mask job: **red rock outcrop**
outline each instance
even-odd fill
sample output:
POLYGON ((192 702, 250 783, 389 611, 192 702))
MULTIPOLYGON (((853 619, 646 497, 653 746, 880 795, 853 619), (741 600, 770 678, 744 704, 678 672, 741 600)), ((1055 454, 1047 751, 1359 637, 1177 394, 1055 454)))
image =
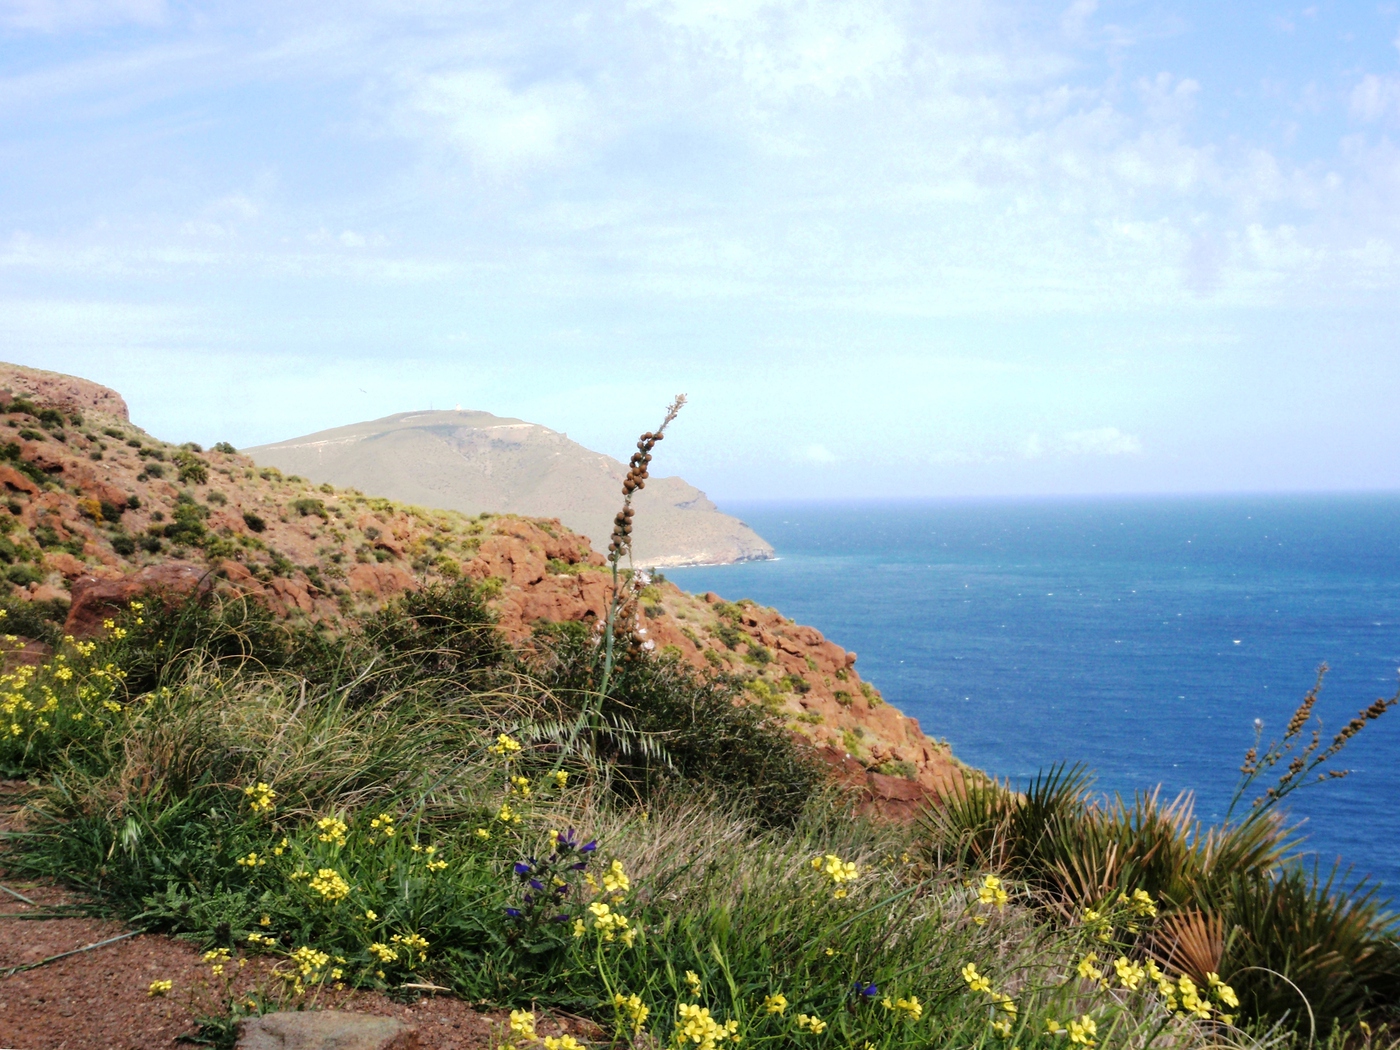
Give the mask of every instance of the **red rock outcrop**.
POLYGON ((81 576, 71 582, 71 603, 64 629, 65 633, 79 639, 95 637, 102 631, 105 620, 126 612, 133 600, 169 598, 180 599, 213 586, 214 578, 211 569, 183 562, 173 561, 147 567, 116 579, 81 576))

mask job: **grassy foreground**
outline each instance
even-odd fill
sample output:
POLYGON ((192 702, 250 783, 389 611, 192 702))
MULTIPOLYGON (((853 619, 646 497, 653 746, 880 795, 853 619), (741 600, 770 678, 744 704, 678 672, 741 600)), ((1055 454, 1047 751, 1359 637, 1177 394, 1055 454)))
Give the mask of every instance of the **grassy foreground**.
POLYGON ((409 597, 336 639, 291 631, 246 604, 135 605, 96 642, 68 642, 45 664, 12 668, 0 684, 0 772, 34 785, 23 828, 5 840, 4 865, 82 888, 109 911, 146 928, 193 937, 209 950, 207 1040, 228 1045, 234 1020, 253 1012, 315 1003, 321 988, 342 983, 417 994, 437 988, 515 1012, 501 1042, 561 1050, 573 1037, 535 1037, 538 1012, 557 1009, 592 1017, 614 1045, 1033 1048, 1392 1044, 1400 974, 1394 919, 1364 889, 1297 866, 1277 804, 1337 753, 1305 739, 1310 700, 1283 741, 1248 761, 1243 793, 1276 766, 1286 772, 1243 817, 1220 829, 1200 828, 1184 802, 1094 800, 1081 772, 1055 769, 1023 792, 977 786, 912 829, 860 819, 793 740, 757 708, 734 704, 739 685, 698 674, 625 638, 607 655, 593 634, 562 624, 522 652, 501 645, 479 592, 464 582, 409 597), (244 956, 269 956, 279 975, 254 986, 238 979, 244 956))

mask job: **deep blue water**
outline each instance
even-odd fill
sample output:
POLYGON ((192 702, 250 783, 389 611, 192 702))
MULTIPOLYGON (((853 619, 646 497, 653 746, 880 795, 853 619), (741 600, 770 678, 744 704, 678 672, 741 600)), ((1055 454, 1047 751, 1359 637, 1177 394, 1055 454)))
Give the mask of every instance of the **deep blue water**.
MULTIPOLYGON (((1160 784, 1167 795, 1194 790, 1200 817, 1223 815, 1259 717, 1267 740, 1281 732, 1323 662, 1331 667, 1317 708, 1327 738, 1376 697, 1395 694, 1400 663, 1400 495, 839 504, 750 504, 726 506, 776 546, 778 561, 666 571, 680 587, 769 604, 859 654, 857 669, 933 736, 947 738, 962 759, 995 775, 1022 780, 1057 761, 1083 761, 1096 771, 1100 790, 1126 793, 1160 784)), ((1306 823, 1307 844, 1326 865, 1338 857, 1384 882, 1387 896, 1400 886, 1400 708, 1368 726, 1341 755, 1351 776, 1294 794, 1290 811, 1306 823)))

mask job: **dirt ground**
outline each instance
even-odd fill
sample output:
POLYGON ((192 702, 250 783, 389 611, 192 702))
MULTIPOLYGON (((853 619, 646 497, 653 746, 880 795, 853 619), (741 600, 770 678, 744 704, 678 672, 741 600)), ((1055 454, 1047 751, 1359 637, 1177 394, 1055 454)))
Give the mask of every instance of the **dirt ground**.
MULTIPOLYGON (((180 1046, 175 1039, 196 1032, 195 1017, 218 1009, 209 987, 209 968, 192 945, 159 935, 139 935, 6 976, 12 968, 129 932, 117 923, 83 918, 23 919, 16 916, 40 913, 68 899, 54 888, 10 881, 3 884, 33 899, 37 908, 0 892, 0 1037, 0 1046, 10 1050, 163 1050, 180 1046), (168 996, 153 998, 147 992, 152 980, 171 980, 174 986, 168 996)), ((481 1013, 455 998, 431 996, 405 1006, 374 993, 343 993, 326 997, 320 1005, 397 1017, 417 1026, 423 1050, 474 1050, 491 1046, 492 1025, 500 1030, 501 1015, 481 1013)), ((240 973, 236 989, 257 986, 266 970, 255 964, 240 973)))
MULTIPOLYGON (((197 1033, 196 1017, 218 1013, 222 985, 211 989, 209 967, 201 962, 199 949, 185 942, 159 935, 138 934, 11 974, 11 970, 131 932, 119 923, 83 917, 47 917, 77 899, 60 888, 11 878, 0 869, 0 950, 0 1050, 174 1050, 192 1045, 177 1039, 197 1033), (154 980, 171 980, 173 989, 164 997, 151 997, 147 991, 154 980)), ((483 1012, 450 996, 430 993, 410 1004, 396 1002, 376 992, 330 992, 315 1005, 399 1018, 418 1027, 421 1050, 485 1050, 496 1044, 507 1016, 499 1012, 483 1012)), ((234 992, 274 985, 263 960, 255 960, 237 974, 234 992)), ((540 1020, 540 1034, 567 1032, 586 1037, 589 1027, 582 1019, 540 1020)), ((0 784, 0 828, 13 810, 4 785, 0 784)))

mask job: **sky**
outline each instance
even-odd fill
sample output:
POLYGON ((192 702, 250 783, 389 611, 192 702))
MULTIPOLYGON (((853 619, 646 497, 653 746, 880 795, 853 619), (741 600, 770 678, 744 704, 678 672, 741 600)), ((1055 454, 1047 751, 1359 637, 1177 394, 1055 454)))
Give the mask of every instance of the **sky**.
POLYGON ((0 0, 0 359, 82 375, 121 390, 136 422, 161 438, 247 446, 402 411, 459 406, 536 421, 621 458, 677 391, 691 398, 652 469, 682 475, 717 499, 885 497, 1397 489, 1400 474, 1400 4, 1126 0, 902 2, 717 0, 570 2, 0 0))

